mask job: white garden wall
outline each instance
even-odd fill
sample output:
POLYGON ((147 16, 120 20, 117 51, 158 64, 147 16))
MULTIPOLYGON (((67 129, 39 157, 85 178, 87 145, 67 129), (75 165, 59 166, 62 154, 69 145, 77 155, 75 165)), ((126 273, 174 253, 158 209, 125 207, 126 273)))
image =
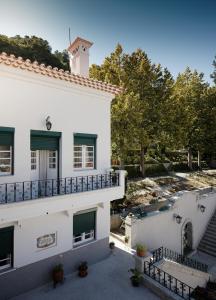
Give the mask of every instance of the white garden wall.
POLYGON ((187 221, 191 221, 193 228, 193 249, 196 249, 216 208, 216 191, 206 194, 201 195, 201 192, 197 191, 186 192, 174 197, 174 203, 170 210, 162 212, 157 212, 141 219, 138 219, 134 217, 126 217, 126 236, 129 236, 129 242, 133 248, 138 243, 145 243, 150 251, 161 246, 163 246, 180 253, 182 252, 182 229, 187 221), (181 224, 177 224, 173 214, 176 214, 182 216, 182 220, 181 224), (203 204, 206 209, 203 214, 197 206, 203 204))

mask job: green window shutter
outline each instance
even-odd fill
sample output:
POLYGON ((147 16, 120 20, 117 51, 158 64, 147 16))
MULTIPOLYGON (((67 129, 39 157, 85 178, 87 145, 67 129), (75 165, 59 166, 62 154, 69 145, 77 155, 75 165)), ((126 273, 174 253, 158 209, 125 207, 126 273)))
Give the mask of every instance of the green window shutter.
POLYGON ((8 227, 6 228, 1 228, 0 231, 0 257, 8 254, 12 254, 13 252, 13 235, 14 227, 8 227))
POLYGON ((4 127, 0 127, 0 145, 3 145, 12 146, 14 141, 14 128, 4 127))
POLYGON ((61 133, 57 132, 53 132, 39 131, 31 130, 31 150, 58 150, 59 148, 59 138, 61 137, 61 133))
POLYGON ((95 230, 96 212, 94 211, 92 212, 84 213, 82 214, 74 215, 73 220, 73 233, 74 235, 78 234, 92 230, 95 230))
POLYGON ((93 134, 87 134, 77 133, 75 134, 74 135, 74 145, 86 145, 90 146, 94 145, 95 147, 96 143, 97 135, 93 134))

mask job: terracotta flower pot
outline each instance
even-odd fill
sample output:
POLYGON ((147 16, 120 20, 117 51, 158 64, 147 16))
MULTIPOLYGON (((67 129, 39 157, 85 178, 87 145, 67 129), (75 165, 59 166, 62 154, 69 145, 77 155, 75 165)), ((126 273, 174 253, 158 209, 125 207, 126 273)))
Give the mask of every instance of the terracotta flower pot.
POLYGON ((79 270, 79 277, 86 277, 88 274, 87 270, 79 270))
POLYGON ((64 271, 62 270, 58 270, 60 271, 53 271, 53 279, 54 289, 58 283, 63 283, 64 279, 64 271))
POLYGON ((137 250, 137 256, 141 257, 145 257, 146 253, 146 250, 137 250))

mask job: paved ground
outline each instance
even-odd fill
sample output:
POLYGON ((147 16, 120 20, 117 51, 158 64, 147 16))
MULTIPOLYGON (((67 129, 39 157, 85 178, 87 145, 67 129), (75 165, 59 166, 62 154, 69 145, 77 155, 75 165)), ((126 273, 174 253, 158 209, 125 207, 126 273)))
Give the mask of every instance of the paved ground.
POLYGON ((129 269, 134 267, 134 260, 128 248, 116 242, 117 246, 119 246, 123 249, 116 248, 107 259, 100 262, 89 267, 89 275, 85 278, 79 278, 76 273, 68 277, 67 276, 65 283, 55 289, 48 285, 14 298, 12 300, 109 300, 159 300, 159 298, 143 286, 136 288, 131 286, 129 269))

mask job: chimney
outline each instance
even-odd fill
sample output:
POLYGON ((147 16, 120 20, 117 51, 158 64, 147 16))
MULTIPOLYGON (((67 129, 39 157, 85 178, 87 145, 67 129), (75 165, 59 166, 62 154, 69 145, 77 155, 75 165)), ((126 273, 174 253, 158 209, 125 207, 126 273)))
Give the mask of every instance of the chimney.
POLYGON ((79 37, 77 37, 74 41, 69 47, 68 50, 70 65, 70 69, 71 73, 72 73, 86 77, 89 77, 89 48, 94 44, 90 42, 79 37))

